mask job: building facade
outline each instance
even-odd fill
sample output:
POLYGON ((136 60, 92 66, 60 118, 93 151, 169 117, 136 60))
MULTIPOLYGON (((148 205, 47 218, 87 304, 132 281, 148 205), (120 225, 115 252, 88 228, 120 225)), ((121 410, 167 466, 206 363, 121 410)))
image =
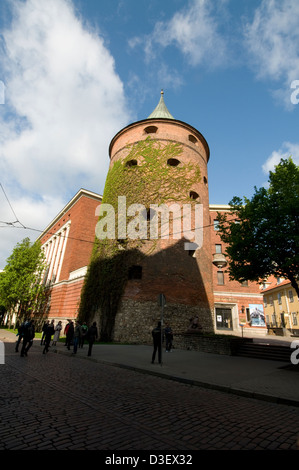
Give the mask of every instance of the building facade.
POLYGON ((298 296, 295 290, 291 285, 290 281, 282 278, 271 278, 268 283, 265 283, 262 290, 263 294, 264 305, 267 328, 268 328, 269 334, 287 336, 285 335, 299 336, 299 301, 298 296))
POLYGON ((97 213, 101 200, 101 196, 85 189, 80 189, 77 193, 61 211, 38 238, 41 243, 46 259, 47 267, 44 278, 44 282, 49 288, 50 295, 48 301, 47 314, 50 319, 61 320, 65 324, 67 320, 76 318, 78 311, 82 286, 83 284, 90 258, 95 236, 95 229, 97 218, 97 213))
POLYGON ((213 306, 212 273, 210 258, 209 231, 197 240, 195 236, 196 212, 199 217, 201 228, 209 223, 207 168, 209 149, 204 137, 193 127, 172 117, 166 107, 162 93, 158 106, 148 118, 131 124, 119 131, 112 140, 109 148, 110 164, 103 196, 103 211, 112 208, 112 221, 104 217, 99 219, 94 254, 85 283, 80 310, 80 319, 87 321, 96 320, 103 339, 121 341, 147 341, 150 330, 155 326, 160 315, 157 299, 162 294, 166 299, 164 313, 166 321, 171 321, 173 328, 178 331, 186 331, 190 322, 190 317, 196 317, 203 331, 213 331, 213 306), (109 225, 112 235, 107 237, 101 230, 105 223, 109 225), (191 231, 195 240, 189 244, 191 231))
POLYGON ((267 334, 263 305, 263 295, 261 287, 258 283, 247 281, 243 283, 230 279, 226 269, 227 263, 224 255, 225 251, 225 245, 221 240, 218 229, 217 213, 230 213, 230 207, 227 205, 210 205, 211 231, 211 257, 213 260, 213 284, 214 300, 215 328, 218 333, 231 333, 257 336, 267 334))

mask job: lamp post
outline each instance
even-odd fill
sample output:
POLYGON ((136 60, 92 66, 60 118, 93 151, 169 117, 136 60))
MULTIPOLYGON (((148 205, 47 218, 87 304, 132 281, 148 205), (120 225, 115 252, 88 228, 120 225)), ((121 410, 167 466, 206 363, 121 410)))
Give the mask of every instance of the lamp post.
POLYGON ((215 253, 214 255, 213 253, 213 258, 212 262, 214 266, 221 270, 225 267, 227 266, 227 262, 225 256, 221 253, 215 253))
POLYGON ((216 253, 214 254, 213 255, 213 259, 212 263, 220 270, 227 266, 227 262, 225 256, 221 253, 216 253))

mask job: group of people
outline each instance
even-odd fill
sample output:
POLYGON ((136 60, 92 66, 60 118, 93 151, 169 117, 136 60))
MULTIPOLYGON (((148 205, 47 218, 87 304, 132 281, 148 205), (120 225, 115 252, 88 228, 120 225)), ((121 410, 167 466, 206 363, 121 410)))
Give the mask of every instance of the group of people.
MULTIPOLYGON (((78 347, 82 348, 86 339, 89 345, 88 350, 88 356, 91 356, 92 347, 98 336, 97 326, 95 321, 89 328, 85 322, 81 325, 77 320, 75 323, 75 327, 73 321, 69 320, 64 330, 66 337, 65 345, 69 351, 72 344, 73 348, 73 353, 76 354, 78 347)), ((32 345, 35 337, 35 322, 31 318, 21 323, 18 328, 17 339, 15 348, 15 352, 19 352, 20 343, 22 342, 21 357, 27 356, 28 352, 32 345)), ((40 345, 44 345, 43 354, 48 353, 51 341, 52 339, 52 345, 56 345, 59 340, 62 329, 62 322, 58 321, 57 325, 54 324, 54 320, 47 320, 42 327, 42 335, 40 345)))
POLYGON ((76 354, 78 347, 82 349, 86 339, 89 345, 88 352, 87 356, 91 356, 92 347, 98 336, 98 332, 96 322, 92 322, 94 323, 89 327, 89 329, 85 321, 82 325, 77 321, 75 321, 75 326, 73 321, 70 319, 64 330, 66 337, 65 345, 69 351, 72 344, 73 346, 73 353, 76 354))
POLYGON ((56 343, 59 339, 62 328, 62 323, 60 320, 56 326, 54 324, 54 320, 51 321, 51 323, 48 319, 44 324, 42 328, 41 346, 42 345, 44 345, 43 354, 45 354, 49 351, 50 343, 52 339, 52 335, 53 336, 53 340, 52 345, 56 345, 56 343))
MULTIPOLYGON (((82 325, 77 321, 69 320, 64 330, 66 338, 65 345, 69 351, 73 345, 73 354, 76 354, 78 347, 82 349, 86 339, 89 345, 87 355, 91 357, 92 347, 98 336, 98 332, 96 322, 94 322, 89 328, 85 322, 82 325)), ((165 336, 166 344, 166 352, 172 352, 172 346, 173 336, 172 329, 168 323, 163 331, 160 321, 152 331, 153 343, 154 349, 152 355, 152 363, 154 363, 157 351, 160 365, 162 360, 162 344, 165 336)), ((25 321, 19 326, 15 350, 17 353, 22 340, 21 357, 27 356, 28 352, 32 345, 35 334, 35 321, 30 319, 25 321)), ((60 320, 55 327, 54 320, 47 320, 44 324, 42 330, 41 345, 44 345, 43 354, 45 354, 49 351, 50 343, 53 337, 52 345, 56 345, 62 330, 62 323, 60 320)))
POLYGON ((155 364, 154 363, 157 351, 158 353, 158 360, 161 365, 162 357, 162 344, 164 340, 164 336, 165 337, 166 345, 166 352, 172 352, 173 334, 171 326, 167 323, 163 332, 160 320, 157 325, 152 331, 153 343, 154 349, 152 355, 152 364, 155 364))

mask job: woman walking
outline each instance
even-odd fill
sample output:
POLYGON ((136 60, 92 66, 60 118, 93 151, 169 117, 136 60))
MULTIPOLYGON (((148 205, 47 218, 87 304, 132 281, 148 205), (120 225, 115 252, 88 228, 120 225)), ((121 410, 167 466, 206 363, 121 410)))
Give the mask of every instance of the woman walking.
POLYGON ((62 323, 63 322, 59 321, 55 328, 53 339, 52 346, 56 346, 56 342, 59 341, 60 333, 62 329, 62 323))

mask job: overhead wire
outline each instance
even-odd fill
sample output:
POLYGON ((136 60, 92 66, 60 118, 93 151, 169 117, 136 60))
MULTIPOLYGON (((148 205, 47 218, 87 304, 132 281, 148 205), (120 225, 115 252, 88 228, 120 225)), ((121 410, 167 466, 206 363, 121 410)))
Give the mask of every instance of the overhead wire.
POLYGON ((0 185, 2 189, 2 190, 7 201, 16 219, 16 221, 12 222, 11 223, 11 224, 18 223, 24 227, 22 228, 26 228, 18 218, 13 208, 7 195, 1 182, 0 181, 0 185))
MULTIPOLYGON (((22 224, 22 227, 15 226, 14 223, 1 221, 0 222, 6 224, 6 226, 0 226, 0 228, 11 228, 22 229, 39 232, 39 233, 43 233, 45 231, 43 230, 42 230, 30 227, 27 227, 22 224)), ((73 237, 69 235, 68 234, 67 238, 81 242, 84 242, 93 244, 95 240, 86 240, 81 238, 73 237)), ((207 228, 214 226, 214 223, 213 223, 202 226, 196 228, 197 230, 207 228)), ((53 232, 49 231, 44 234, 51 235, 57 235, 57 231, 53 232)), ((177 234, 177 232, 173 232, 172 236, 173 235, 177 234)), ((65 236, 61 235, 59 235, 63 238, 65 238, 65 236)), ((231 221, 234 220, 239 220, 237 219, 231 219, 231 221)))
MULTIPOLYGON (((10 207, 16 219, 16 221, 12 222, 0 221, 0 223, 4 224, 6 225, 0 226, 0 228, 15 228, 19 229, 21 228, 26 230, 35 231, 41 233, 45 232, 42 230, 30 227, 26 227, 18 218, 7 196, 3 187, 2 183, 0 181, 0 185, 10 207), (15 226, 16 223, 18 223, 22 226, 15 226)), ((68 235, 67 238, 81 242, 84 242, 94 244, 94 240, 85 240, 80 238, 72 237, 68 235)), ((197 230, 206 228, 214 226, 214 221, 213 223, 205 225, 200 227, 196 227, 197 230)), ((47 232, 47 234, 52 236, 53 235, 57 234, 57 231, 53 232, 47 232)), ((172 235, 176 235, 175 231, 172 235)), ((237 218, 235 219, 230 219, 233 220, 238 220, 237 218)), ((62 235, 59 235, 64 238, 66 238, 62 235)))

